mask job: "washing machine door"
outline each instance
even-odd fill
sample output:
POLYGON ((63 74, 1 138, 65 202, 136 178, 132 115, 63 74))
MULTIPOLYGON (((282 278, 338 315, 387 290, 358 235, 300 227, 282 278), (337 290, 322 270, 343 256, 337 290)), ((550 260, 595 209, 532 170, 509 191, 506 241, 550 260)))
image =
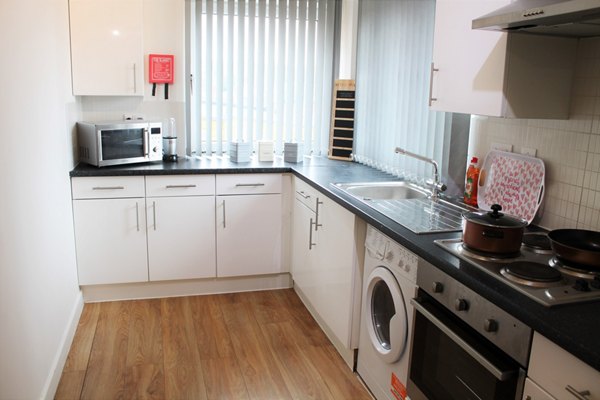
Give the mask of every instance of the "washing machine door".
POLYGON ((401 289, 396 279, 390 270, 380 265, 372 271, 367 280, 365 303, 365 322, 371 343, 383 361, 391 364, 397 362, 405 349, 407 342, 407 335, 408 327, 406 307, 401 289))

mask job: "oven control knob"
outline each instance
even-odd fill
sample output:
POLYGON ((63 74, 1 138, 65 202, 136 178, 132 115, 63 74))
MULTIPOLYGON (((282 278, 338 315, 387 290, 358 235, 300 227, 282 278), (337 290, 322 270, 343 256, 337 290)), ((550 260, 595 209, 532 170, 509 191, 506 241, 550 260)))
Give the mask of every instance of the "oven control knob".
POLYGON ((462 299, 458 298, 460 299, 456 299, 455 304, 455 310, 458 311, 464 311, 468 310, 469 304, 466 299, 462 299))
POLYGON ((433 293, 442 293, 444 288, 444 286, 441 282, 435 281, 432 285, 432 289, 433 293))
POLYGON ((486 319, 484 322, 484 330, 487 332, 496 332, 498 329, 498 323, 496 320, 492 319, 486 319))

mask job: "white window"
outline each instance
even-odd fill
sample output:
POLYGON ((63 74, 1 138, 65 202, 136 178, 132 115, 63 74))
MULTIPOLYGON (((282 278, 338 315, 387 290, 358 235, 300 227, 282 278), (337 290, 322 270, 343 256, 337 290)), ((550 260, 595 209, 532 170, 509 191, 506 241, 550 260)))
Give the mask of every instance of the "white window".
POLYGON ((276 153, 281 153, 284 142, 304 142, 305 153, 327 154, 333 74, 335 0, 198 0, 188 3, 190 56, 189 72, 192 78, 192 89, 187 100, 190 119, 188 133, 188 154, 220 155, 227 152, 230 142, 250 142, 255 150, 259 140, 274 141, 276 153))

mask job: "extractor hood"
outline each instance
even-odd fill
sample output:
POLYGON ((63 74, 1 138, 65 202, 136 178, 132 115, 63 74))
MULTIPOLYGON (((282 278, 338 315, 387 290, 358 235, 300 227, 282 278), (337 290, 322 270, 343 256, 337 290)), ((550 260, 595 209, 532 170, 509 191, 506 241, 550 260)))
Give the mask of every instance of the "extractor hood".
POLYGON ((472 20, 472 28, 510 32, 517 32, 570 37, 585 37, 600 36, 600 0, 518 0, 493 12, 472 20))

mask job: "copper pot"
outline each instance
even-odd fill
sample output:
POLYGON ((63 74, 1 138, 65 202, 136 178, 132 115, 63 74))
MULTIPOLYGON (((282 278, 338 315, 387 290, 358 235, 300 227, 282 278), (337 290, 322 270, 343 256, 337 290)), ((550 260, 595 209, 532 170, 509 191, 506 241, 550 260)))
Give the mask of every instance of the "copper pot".
POLYGON ((509 255, 519 252, 521 245, 524 228, 529 224, 526 220, 501 213, 501 206, 497 204, 491 205, 492 211, 469 212, 463 214, 463 243, 469 248, 476 251, 499 255, 509 255))

